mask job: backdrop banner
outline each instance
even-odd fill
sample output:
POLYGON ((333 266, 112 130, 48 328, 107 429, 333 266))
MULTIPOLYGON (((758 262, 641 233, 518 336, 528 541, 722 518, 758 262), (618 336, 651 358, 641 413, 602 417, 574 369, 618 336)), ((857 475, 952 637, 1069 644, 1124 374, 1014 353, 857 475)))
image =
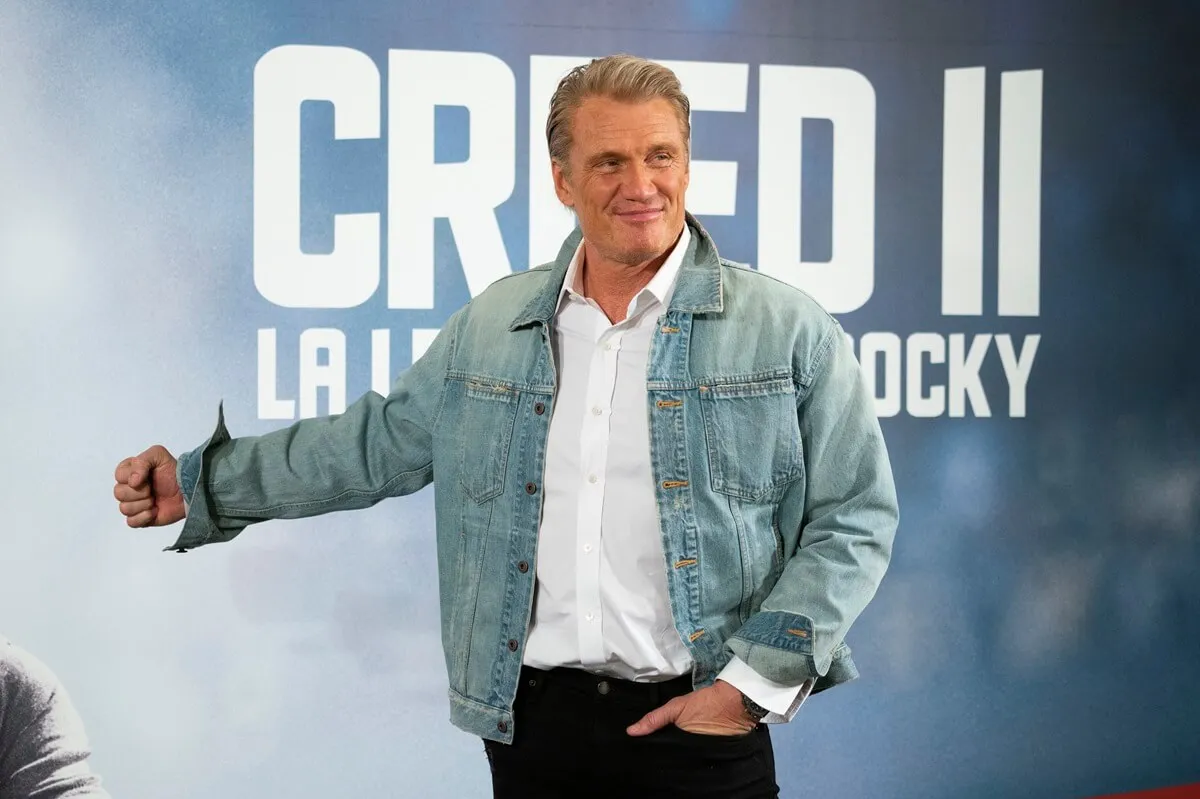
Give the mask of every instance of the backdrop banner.
POLYGON ((450 314, 499 277, 550 260, 575 222, 553 194, 544 131, 549 96, 566 70, 595 56, 625 51, 665 62, 678 73, 694 106, 690 207, 726 256, 808 291, 844 324, 876 400, 896 476, 902 516, 890 572, 849 638, 862 678, 813 698, 773 735, 783 797, 1088 797, 1200 782, 1200 235, 1199 7, 1174 3, 719 0, 560 2, 221 0, 202 4, 21 0, 0 6, 0 337, 3 545, 0 549, 0 633, 40 657, 60 677, 86 724, 96 770, 117 799, 491 795, 482 743, 450 726, 438 620, 432 489, 360 512, 256 526, 233 542, 181 555, 163 552, 178 530, 127 530, 112 498, 113 466, 157 442, 180 454, 205 440, 222 402, 233 435, 251 435, 343 409, 368 390, 381 392, 422 353, 450 314))

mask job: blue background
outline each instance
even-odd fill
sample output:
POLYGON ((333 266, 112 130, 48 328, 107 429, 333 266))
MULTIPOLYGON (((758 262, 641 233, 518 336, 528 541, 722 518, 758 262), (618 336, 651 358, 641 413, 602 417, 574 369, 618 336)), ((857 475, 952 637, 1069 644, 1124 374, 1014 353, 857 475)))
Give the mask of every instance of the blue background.
MULTIPOLYGON (((109 494, 115 462, 158 441, 179 452, 207 436, 222 398, 235 436, 276 427, 256 418, 256 329, 279 328, 280 386, 295 386, 295 343, 301 329, 327 325, 347 331, 351 398, 367 390, 369 330, 391 328, 393 364, 407 364, 410 327, 436 327, 469 297, 447 224, 438 222, 436 309, 389 312, 384 293, 347 312, 275 308, 255 292, 251 263, 252 75, 258 58, 280 44, 345 45, 369 54, 385 79, 388 48, 477 50, 501 57, 517 76, 516 190, 498 212, 514 268, 526 266, 529 55, 628 51, 655 58, 750 63, 747 113, 695 115, 695 157, 739 162, 737 216, 702 219, 727 257, 756 259, 758 65, 848 66, 869 78, 877 96, 876 293, 862 309, 840 317, 848 332, 1041 333, 1025 418, 1008 419, 998 361, 985 368, 993 418, 883 419, 903 508, 894 561, 876 599, 850 634, 863 679, 812 699, 774 739, 784 797, 1073 797, 1200 780, 1200 353, 1200 238, 1198 12, 1193 4, 1090 2, 532 2, 217 2, 187 10, 158 3, 19 1, 0 10, 0 429, 9 456, 0 468, 0 505, 5 511, 0 630, 57 670, 87 721, 98 768, 116 797, 487 796, 481 745, 448 724, 437 622, 431 491, 352 514, 257 527, 232 544, 180 556, 160 553, 175 532, 126 531, 109 494), (1000 71, 1044 69, 1040 317, 994 316, 996 153, 1000 71), (988 68, 984 316, 940 316, 941 134, 944 69, 988 68)), ((333 142, 330 107, 314 102, 303 114, 303 246, 315 252, 331 246, 331 213, 386 210, 386 136, 376 141, 333 142)), ((829 129, 806 126, 806 257, 828 256, 829 129)), ((438 113, 438 158, 465 158, 467 115, 448 108, 438 113)))

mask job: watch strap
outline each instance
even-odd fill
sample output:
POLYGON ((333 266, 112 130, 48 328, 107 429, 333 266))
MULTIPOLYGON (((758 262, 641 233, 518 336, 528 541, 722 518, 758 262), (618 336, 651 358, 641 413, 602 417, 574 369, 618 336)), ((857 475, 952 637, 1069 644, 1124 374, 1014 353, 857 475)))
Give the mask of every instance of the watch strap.
POLYGON ((742 704, 749 716, 750 716, 756 724, 770 712, 752 700, 749 696, 742 694, 742 704))

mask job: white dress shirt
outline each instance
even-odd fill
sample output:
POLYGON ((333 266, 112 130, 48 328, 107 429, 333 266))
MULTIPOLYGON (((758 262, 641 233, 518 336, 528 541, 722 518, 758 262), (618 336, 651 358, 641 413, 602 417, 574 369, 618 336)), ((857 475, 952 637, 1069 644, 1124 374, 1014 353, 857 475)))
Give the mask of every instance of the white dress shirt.
MULTIPOLYGON (((664 680, 691 672, 692 660, 673 623, 650 459, 646 379, 649 349, 661 315, 666 312, 691 234, 685 224, 681 238, 651 281, 631 300, 625 321, 613 325, 597 303, 581 294, 582 242, 569 266, 556 313, 552 339, 558 387, 548 434, 542 517, 538 535, 537 587, 532 624, 524 654, 524 664, 538 668, 571 667, 631 680, 648 681, 664 680)), ((735 657, 718 676, 770 711, 764 722, 789 721, 811 690, 811 680, 800 686, 785 686, 766 679, 735 657)))

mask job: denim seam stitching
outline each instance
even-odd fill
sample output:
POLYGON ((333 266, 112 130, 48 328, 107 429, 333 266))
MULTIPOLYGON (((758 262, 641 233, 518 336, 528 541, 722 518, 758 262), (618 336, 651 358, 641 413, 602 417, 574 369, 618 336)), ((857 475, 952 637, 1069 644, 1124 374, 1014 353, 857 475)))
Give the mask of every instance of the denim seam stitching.
POLYGON ((827 332, 820 343, 815 356, 807 372, 800 376, 802 391, 797 392, 797 406, 806 401, 811 394, 812 387, 818 378, 826 372, 829 368, 830 357, 837 337, 841 330, 840 325, 835 324, 827 332))

